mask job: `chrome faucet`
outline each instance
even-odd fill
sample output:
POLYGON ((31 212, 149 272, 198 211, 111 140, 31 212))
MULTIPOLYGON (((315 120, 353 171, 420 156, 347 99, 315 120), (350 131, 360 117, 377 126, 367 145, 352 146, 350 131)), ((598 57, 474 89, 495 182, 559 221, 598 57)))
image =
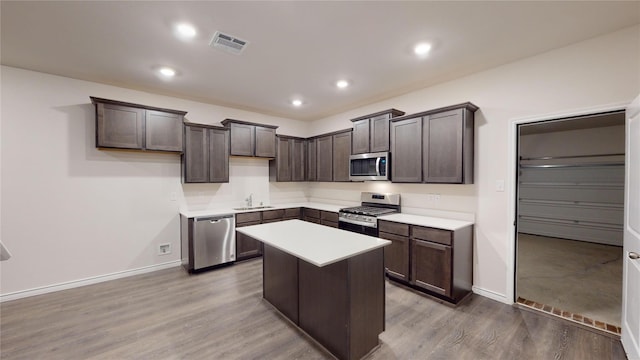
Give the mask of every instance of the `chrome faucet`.
POLYGON ((252 203, 252 194, 253 196, 252 192, 245 200, 247 204, 247 207, 251 207, 253 206, 252 203))

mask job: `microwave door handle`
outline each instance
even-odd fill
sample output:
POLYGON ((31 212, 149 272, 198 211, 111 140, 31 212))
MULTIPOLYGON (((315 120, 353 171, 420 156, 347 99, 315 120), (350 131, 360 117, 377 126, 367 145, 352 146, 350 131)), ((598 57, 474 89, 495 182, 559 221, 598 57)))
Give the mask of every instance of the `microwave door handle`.
POLYGON ((381 176, 380 167, 380 165, 381 157, 377 157, 376 160, 376 172, 377 176, 381 176))

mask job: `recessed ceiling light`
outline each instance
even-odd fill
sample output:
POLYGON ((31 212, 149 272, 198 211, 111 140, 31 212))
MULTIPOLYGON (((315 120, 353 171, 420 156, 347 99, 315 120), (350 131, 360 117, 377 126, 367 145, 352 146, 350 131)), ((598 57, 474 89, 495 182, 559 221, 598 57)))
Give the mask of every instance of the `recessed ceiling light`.
POLYGON ((345 88, 349 86, 349 82, 346 80, 340 80, 336 82, 336 86, 339 88, 345 88))
POLYGON ((169 78, 175 76, 176 72, 172 69, 168 67, 163 67, 159 69, 159 73, 164 76, 169 78))
POLYGON ((291 101, 291 104, 296 107, 297 107, 301 106, 303 102, 301 102, 303 101, 299 99, 295 99, 291 101))
POLYGON ((197 33, 196 29, 192 25, 185 23, 180 23, 175 26, 175 29, 178 36, 185 39, 189 39, 194 37, 197 33))
POLYGON ((414 53, 419 56, 424 56, 428 54, 431 48, 431 45, 427 43, 419 43, 421 44, 417 44, 414 48, 414 53))

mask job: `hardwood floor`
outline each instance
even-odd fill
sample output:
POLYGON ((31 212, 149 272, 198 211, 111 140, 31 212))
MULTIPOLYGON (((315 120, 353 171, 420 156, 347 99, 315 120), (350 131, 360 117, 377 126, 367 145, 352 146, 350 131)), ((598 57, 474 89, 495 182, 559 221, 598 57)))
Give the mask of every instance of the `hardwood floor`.
MULTIPOLYGON (((256 259, 213 271, 190 276, 180 267, 84 287, 2 303, 0 307, 0 359, 328 359, 332 357, 286 321, 262 299, 262 259, 256 259)), ((567 323, 496 302, 477 295, 455 309, 387 282, 386 317, 386 331, 380 335, 381 347, 367 359, 626 359, 619 341, 567 323)))

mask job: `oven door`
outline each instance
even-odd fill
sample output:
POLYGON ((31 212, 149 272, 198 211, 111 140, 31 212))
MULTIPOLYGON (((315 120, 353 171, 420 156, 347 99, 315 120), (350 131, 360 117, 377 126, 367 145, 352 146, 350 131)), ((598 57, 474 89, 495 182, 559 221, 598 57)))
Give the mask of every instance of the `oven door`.
POLYGON ((377 227, 373 227, 361 225, 350 223, 343 221, 339 221, 339 229, 345 230, 353 232, 367 235, 371 236, 378 237, 378 231, 377 227))

